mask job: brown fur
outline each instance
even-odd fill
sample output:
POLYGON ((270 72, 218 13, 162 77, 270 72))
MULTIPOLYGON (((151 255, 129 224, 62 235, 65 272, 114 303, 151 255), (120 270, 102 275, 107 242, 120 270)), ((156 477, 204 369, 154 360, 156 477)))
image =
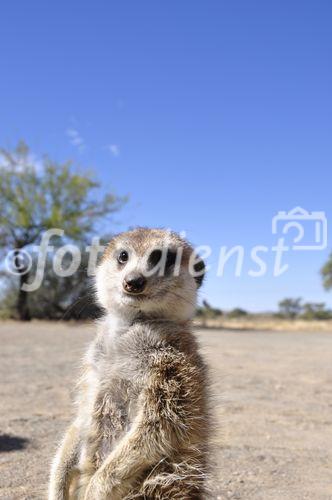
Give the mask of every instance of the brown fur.
MULTIPOLYGON (((209 426, 206 367, 200 356, 195 339, 191 332, 190 318, 176 317, 172 314, 167 315, 167 310, 183 299, 186 289, 191 290, 196 281, 183 270, 178 280, 174 277, 169 279, 168 288, 179 287, 175 296, 166 292, 161 296, 155 291, 164 286, 163 277, 153 279, 148 297, 149 305, 148 314, 140 303, 129 312, 130 321, 121 320, 115 324, 107 319, 102 322, 97 337, 90 347, 84 365, 84 371, 80 385, 77 417, 68 431, 53 464, 49 492, 49 500, 80 499, 90 500, 177 499, 202 499, 204 495, 204 480, 206 476, 209 426), (151 314, 151 301, 155 306, 155 313, 151 314)), ((131 245, 131 249, 141 256, 158 243, 169 242, 169 234, 163 231, 140 230, 122 235, 120 241, 113 241, 104 256, 103 277, 107 279, 107 271, 115 277, 120 272, 111 260, 118 243, 131 245)), ((172 233, 171 245, 182 245, 187 259, 191 250, 187 243, 172 233)), ((109 291, 117 298, 118 288, 109 291)), ((121 302, 118 311, 122 311, 125 306, 121 302)), ((188 304, 182 306, 187 310, 188 304)))

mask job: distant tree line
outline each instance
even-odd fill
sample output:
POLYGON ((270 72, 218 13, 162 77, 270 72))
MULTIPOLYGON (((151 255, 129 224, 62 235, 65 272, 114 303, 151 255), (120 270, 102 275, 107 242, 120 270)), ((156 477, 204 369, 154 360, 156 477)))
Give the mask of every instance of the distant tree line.
MULTIPOLYGON (((325 320, 332 319, 332 310, 326 306, 326 304, 322 302, 315 303, 311 302, 305 302, 300 298, 285 298, 278 303, 279 311, 274 316, 281 318, 293 319, 318 320, 325 320)), ((226 318, 242 318, 248 316, 252 316, 254 315, 241 308, 235 308, 227 312, 212 306, 204 299, 201 306, 197 310, 197 318, 204 321, 204 320, 221 318, 223 316, 226 318)), ((322 268, 320 272, 322 277, 323 287, 327 290, 332 289, 332 252, 327 261, 322 268)))
POLYGON ((230 318, 239 318, 247 316, 249 314, 246 310, 239 308, 235 308, 229 311, 225 312, 218 308, 213 307, 209 304, 207 300, 203 300, 202 305, 197 308, 196 315, 199 319, 212 319, 219 318, 223 316, 230 318))
POLYGON ((304 303, 301 298, 286 298, 279 302, 279 311, 276 316, 291 319, 299 318, 308 320, 315 319, 321 320, 332 319, 332 310, 326 307, 326 303, 312 303, 308 302, 304 303))
POLYGON ((303 302, 301 298, 285 298, 279 302, 279 311, 276 313, 260 313, 253 314, 241 308, 235 308, 229 311, 222 311, 221 309, 213 307, 205 300, 203 302, 201 306, 197 308, 197 318, 204 321, 211 319, 216 319, 224 317, 226 319, 236 319, 248 317, 267 316, 274 316, 279 318, 292 319, 298 319, 313 320, 311 319, 323 320, 332 319, 332 310, 326 307, 326 303, 317 303, 303 302))

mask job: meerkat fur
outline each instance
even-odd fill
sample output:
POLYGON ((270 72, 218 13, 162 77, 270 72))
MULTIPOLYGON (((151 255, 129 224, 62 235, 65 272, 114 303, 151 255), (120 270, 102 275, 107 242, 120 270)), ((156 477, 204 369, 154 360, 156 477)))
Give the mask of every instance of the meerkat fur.
POLYGON ((52 464, 49 488, 49 500, 192 499, 205 499, 205 481, 207 470, 209 427, 207 372, 191 328, 191 321, 195 312, 197 290, 203 279, 204 265, 187 242, 174 233, 162 230, 139 228, 112 238, 96 271, 96 291, 99 302, 105 310, 105 315, 99 323, 97 336, 90 346, 84 359, 82 375, 78 385, 77 408, 76 416, 66 433, 52 464), (162 260, 164 273, 160 272, 162 260))

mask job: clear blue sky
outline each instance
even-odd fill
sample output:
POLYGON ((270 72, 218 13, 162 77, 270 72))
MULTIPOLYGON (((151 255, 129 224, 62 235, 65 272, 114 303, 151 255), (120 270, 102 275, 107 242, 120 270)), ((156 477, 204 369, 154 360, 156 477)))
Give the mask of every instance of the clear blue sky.
MULTIPOLYGON (((59 161, 70 157, 81 165, 94 168, 105 189, 112 188, 120 194, 129 193, 132 201, 118 217, 117 231, 132 225, 163 226, 185 231, 194 244, 211 244, 214 254, 209 261, 214 265, 219 246, 243 245, 245 249, 245 269, 251 267, 249 254, 252 246, 260 244, 270 247, 276 242, 271 233, 271 219, 276 212, 300 205, 309 210, 323 210, 332 221, 332 68, 332 4, 329 0, 233 1, 94 1, 20 2, 13 0, 2 5, 0 40, 1 74, 1 108, 0 145, 13 146, 18 138, 25 138, 37 155, 46 152, 59 161)), ((239 306, 254 310, 273 309, 283 296, 301 296, 308 300, 332 302, 332 296, 323 291, 318 271, 328 254, 328 250, 292 252, 286 259, 291 268, 282 276, 273 279, 271 270, 264 278, 234 277, 230 263, 225 276, 217 278, 212 270, 201 293, 215 305, 226 309, 239 306)))

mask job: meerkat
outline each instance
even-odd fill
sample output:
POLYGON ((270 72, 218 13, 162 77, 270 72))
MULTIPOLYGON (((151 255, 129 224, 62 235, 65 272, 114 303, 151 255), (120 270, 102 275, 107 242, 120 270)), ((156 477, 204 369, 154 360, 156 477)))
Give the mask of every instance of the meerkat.
POLYGON ((197 289, 202 283, 205 267, 190 245, 177 234, 162 230, 138 228, 113 238, 106 249, 96 272, 96 295, 106 314, 100 321, 97 336, 88 349, 83 363, 83 374, 79 383, 76 417, 66 433, 52 464, 49 488, 49 500, 81 499, 85 500, 156 499, 205 499, 209 429, 208 393, 207 370, 191 328, 191 321, 195 313, 197 289))

